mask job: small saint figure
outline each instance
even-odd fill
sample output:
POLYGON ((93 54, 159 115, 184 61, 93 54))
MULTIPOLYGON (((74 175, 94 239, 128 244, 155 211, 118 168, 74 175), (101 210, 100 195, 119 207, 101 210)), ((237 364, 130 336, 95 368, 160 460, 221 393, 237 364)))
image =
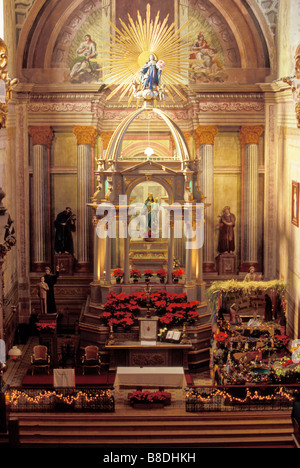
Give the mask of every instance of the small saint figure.
POLYGON ((147 221, 147 235, 144 237, 151 237, 151 230, 152 220, 152 216, 151 209, 152 211, 152 206, 154 203, 154 198, 152 193, 149 193, 147 199, 145 200, 144 207, 144 211, 143 211, 146 217, 147 221))
POLYGON ((48 285, 45 281, 45 277, 43 275, 40 279, 40 281, 37 286, 39 299, 40 299, 40 307, 42 315, 47 313, 47 291, 49 291, 49 287, 48 285))
POLYGON ((217 227, 219 227, 219 231, 218 252, 221 253, 233 253, 235 249, 234 227, 235 227, 236 218, 234 214, 230 212, 230 206, 225 206, 221 217, 217 227))
POLYGON ((73 243, 72 232, 75 232, 76 228, 75 224, 76 218, 74 214, 72 214, 72 210, 70 207, 66 207, 66 209, 57 215, 56 219, 54 223, 56 229, 55 240, 55 251, 60 254, 63 253, 68 253, 73 255, 74 251, 73 243))
POLYGON ((248 281, 246 282, 253 281, 258 281, 262 279, 262 275, 260 274, 255 273, 255 270, 254 266, 250 266, 248 273, 245 276, 244 281, 248 281))
POLYGON ((57 265, 55 274, 51 274, 51 270, 50 267, 46 267, 45 270, 44 280, 47 285, 48 285, 47 296, 47 304, 46 311, 47 309, 47 314, 51 314, 56 313, 56 306, 54 292, 54 286, 56 283, 59 276, 59 265, 58 267, 57 265))

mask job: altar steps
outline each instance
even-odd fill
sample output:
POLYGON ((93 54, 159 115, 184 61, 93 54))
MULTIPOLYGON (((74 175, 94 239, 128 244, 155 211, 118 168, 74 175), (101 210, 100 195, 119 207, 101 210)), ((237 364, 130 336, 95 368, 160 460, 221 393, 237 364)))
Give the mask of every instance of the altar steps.
POLYGON ((293 435, 293 427, 289 411, 252 412, 248 413, 243 412, 225 413, 187 414, 180 416, 163 414, 168 409, 145 411, 130 408, 126 415, 81 414, 55 413, 57 414, 33 413, 29 414, 23 413, 14 415, 19 421, 19 442, 21 448, 72 447, 82 448, 89 447, 120 447, 161 448, 165 447, 174 448, 184 447, 205 448, 263 448, 294 448, 293 435))

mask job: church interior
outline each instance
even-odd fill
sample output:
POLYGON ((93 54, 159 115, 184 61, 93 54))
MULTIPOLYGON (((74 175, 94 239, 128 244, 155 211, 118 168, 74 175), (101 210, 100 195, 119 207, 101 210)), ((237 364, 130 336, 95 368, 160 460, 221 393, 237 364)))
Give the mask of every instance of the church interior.
POLYGON ((0 446, 4 448, 153 448, 181 447, 193 451, 198 448, 300 448, 300 221, 299 217, 300 155, 300 0, 1 0, 0 5, 0 219, 0 446))

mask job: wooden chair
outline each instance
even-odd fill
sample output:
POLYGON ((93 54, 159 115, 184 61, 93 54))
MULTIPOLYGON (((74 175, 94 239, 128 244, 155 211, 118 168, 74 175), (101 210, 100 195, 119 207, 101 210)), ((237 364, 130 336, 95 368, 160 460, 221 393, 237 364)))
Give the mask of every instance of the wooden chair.
POLYGON ((47 347, 43 345, 35 345, 33 349, 33 353, 31 357, 32 372, 32 376, 34 373, 34 369, 37 367, 41 367, 47 369, 48 374, 49 376, 50 364, 50 356, 49 356, 47 347))
POLYGON ((85 353, 82 357, 82 375, 84 375, 85 367, 90 368, 97 368, 98 374, 100 375, 101 360, 100 358, 98 346, 90 345, 85 347, 85 353))

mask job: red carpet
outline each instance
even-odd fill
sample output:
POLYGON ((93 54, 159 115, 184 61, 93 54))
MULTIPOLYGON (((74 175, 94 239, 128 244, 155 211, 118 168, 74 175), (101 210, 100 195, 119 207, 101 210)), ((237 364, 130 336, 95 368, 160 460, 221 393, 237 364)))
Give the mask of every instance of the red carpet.
MULTIPOLYGON (((113 387, 115 376, 115 372, 104 372, 99 375, 97 374, 88 374, 84 375, 80 374, 75 374, 75 383, 76 387, 85 386, 94 386, 113 387)), ((29 373, 25 376, 22 382, 22 386, 25 386, 32 387, 30 386, 45 387, 53 386, 53 373, 50 371, 50 375, 41 373, 37 373, 33 375, 29 373)))

